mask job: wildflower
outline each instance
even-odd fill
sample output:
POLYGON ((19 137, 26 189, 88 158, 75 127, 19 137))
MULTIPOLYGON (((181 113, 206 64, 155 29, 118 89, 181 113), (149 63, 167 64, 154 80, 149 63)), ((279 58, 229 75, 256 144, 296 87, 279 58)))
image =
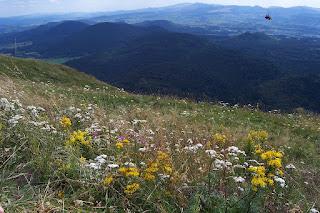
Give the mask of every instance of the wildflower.
POLYGON ((284 179, 277 176, 274 176, 274 181, 278 182, 283 189, 285 186, 285 180, 284 179))
POLYGON ((117 149, 122 149, 124 146, 122 142, 117 142, 116 145, 117 149))
POLYGON ((264 166, 259 166, 255 167, 249 167, 248 170, 249 172, 253 172, 260 176, 263 176, 264 175, 266 170, 264 166))
POLYGON ((284 155, 280 152, 274 151, 268 151, 266 152, 265 152, 260 155, 261 157, 261 159, 266 160, 270 160, 276 158, 282 158, 283 156, 284 155))
POLYGON ((85 164, 86 162, 86 158, 82 156, 79 158, 79 160, 81 164, 85 164))
POLYGON ((218 133, 217 133, 213 136, 213 140, 219 143, 225 143, 227 138, 224 134, 218 133))
POLYGON ((112 175, 108 176, 107 175, 103 181, 103 185, 105 186, 108 186, 112 183, 114 179, 112 175))
POLYGON ((264 149, 262 149, 260 144, 256 145, 255 149, 255 153, 259 155, 262 154, 263 150, 264 149))
POLYGON ((16 126, 19 122, 19 120, 20 120, 24 117, 21 115, 16 115, 14 116, 8 120, 9 125, 13 126, 12 127, 16 126))
POLYGON ((139 148, 138 151, 142 152, 146 152, 147 150, 147 148, 143 147, 144 148, 139 148))
POLYGON ((91 142, 91 137, 88 136, 88 133, 80 130, 73 132, 70 136, 68 141, 66 143, 67 146, 71 146, 80 145, 90 146, 91 142))
POLYGON ((319 211, 317 209, 313 208, 311 210, 310 208, 310 213, 319 213, 319 211))
POLYGON ((154 174, 150 173, 146 173, 143 175, 143 179, 147 181, 151 181, 155 180, 156 176, 154 174))
POLYGON ((214 164, 215 168, 218 169, 228 168, 228 167, 232 166, 232 163, 226 160, 225 162, 225 160, 215 159, 214 164))
POLYGON ((128 177, 138 177, 140 174, 139 170, 137 168, 131 167, 127 168, 125 167, 121 167, 117 170, 125 176, 128 177))
POLYGON ((256 131, 252 130, 254 131, 250 131, 248 135, 248 140, 253 143, 256 142, 263 142, 267 140, 268 138, 268 132, 266 131, 256 131))
POLYGON ((291 164, 289 164, 284 168, 288 169, 292 169, 292 170, 296 169, 295 165, 291 164))
POLYGON ((147 173, 154 173, 158 171, 159 170, 158 165, 159 167, 158 163, 151 163, 150 165, 146 170, 147 173))
POLYGON ((89 167, 95 170, 101 169, 101 165, 98 163, 91 163, 87 165, 89 167))
POLYGON ((270 166, 276 168, 281 168, 282 166, 281 159, 279 158, 277 158, 275 159, 270 160, 266 163, 270 166))
POLYGON ((254 174, 254 175, 251 180, 252 187, 254 191, 257 191, 259 187, 260 188, 266 188, 268 185, 273 187, 274 183, 273 179, 271 179, 270 174, 266 174, 266 168, 263 166, 258 166, 256 167, 249 167, 248 170, 249 172, 253 172, 254 174))
POLYGON ((157 157, 158 160, 163 161, 161 160, 166 160, 170 157, 169 156, 167 153, 160 151, 159 151, 157 157))
POLYGON ((140 184, 138 183, 134 183, 127 185, 124 191, 127 195, 131 195, 136 192, 136 191, 140 189, 140 184))
POLYGON ((217 156, 217 152, 214 150, 207 150, 204 152, 208 154, 210 158, 215 158, 217 156))
POLYGON ((251 182, 253 186, 255 191, 258 187, 265 188, 267 185, 266 179, 265 177, 255 176, 254 176, 251 181, 251 182))
POLYGON ((67 128, 71 126, 72 124, 71 120, 69 120, 71 119, 65 116, 64 116, 60 119, 60 123, 63 128, 67 128))
POLYGON ((58 198, 63 199, 65 195, 64 191, 59 191, 57 194, 58 198))
POLYGON ((172 165, 165 165, 164 168, 164 172, 167 174, 171 174, 173 170, 171 166, 172 165))
POLYGON ((124 139, 122 142, 127 144, 131 142, 127 139, 124 139))
POLYGON ((246 153, 245 152, 241 150, 237 147, 233 146, 231 146, 226 149, 229 153, 229 155, 232 155, 237 156, 239 154, 244 155, 245 157, 246 153))
POLYGON ((128 169, 125 175, 128 177, 132 176, 133 177, 138 177, 140 174, 138 169, 136 168, 128 168, 128 169))
POLYGON ((192 145, 184 147, 184 149, 195 153, 195 152, 199 151, 197 150, 203 147, 203 145, 199 143, 195 145, 192 145))
POLYGON ((242 177, 235 177, 233 178, 236 183, 241 183, 245 182, 245 179, 242 177))
POLYGON ((120 173, 125 174, 127 170, 127 168, 125 167, 120 167, 118 170, 120 173))
MULTIPOLYGON (((5 98, 1 98, 0 101, 0 110, 9 111, 14 111, 15 109, 15 104, 14 102, 12 103, 5 98)), ((20 104, 18 103, 18 105, 22 105, 20 104)))
POLYGON ((120 166, 117 164, 108 164, 107 166, 112 169, 114 168, 118 168, 120 166))

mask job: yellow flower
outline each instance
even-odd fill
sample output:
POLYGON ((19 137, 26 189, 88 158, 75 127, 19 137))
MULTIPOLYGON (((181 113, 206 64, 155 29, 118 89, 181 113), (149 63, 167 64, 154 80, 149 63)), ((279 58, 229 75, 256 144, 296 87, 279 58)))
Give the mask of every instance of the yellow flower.
POLYGON ((128 177, 131 177, 129 176, 134 177, 138 177, 140 174, 138 169, 136 168, 128 168, 128 169, 125 175, 128 177))
POLYGON ((283 176, 284 174, 283 170, 279 169, 278 171, 277 169, 277 172, 279 176, 283 176))
POLYGON ((161 161, 164 160, 168 159, 169 157, 170 156, 166 153, 162 151, 158 151, 157 159, 161 161))
POLYGON ((265 168, 264 166, 258 166, 256 167, 249 167, 248 170, 249 172, 253 172, 260 176, 264 176, 265 174, 266 169, 265 168))
POLYGON ((270 160, 267 162, 269 166, 276 168, 281 168, 282 166, 282 162, 280 158, 276 158, 271 160, 270 160))
POLYGON ((213 140, 219 143, 225 143, 227 139, 226 135, 219 133, 215 133, 217 134, 213 135, 213 140))
POLYGON ((121 174, 127 177, 138 177, 140 174, 139 170, 136 168, 132 167, 128 168, 124 167, 120 167, 118 170, 121 174))
POLYGON ((251 142, 263 142, 267 140, 269 135, 268 136, 268 132, 266 131, 256 131, 252 130, 254 131, 250 131, 248 135, 248 140, 251 142))
POLYGON ((165 173, 170 174, 171 174, 173 170, 171 166, 169 165, 165 165, 164 168, 165 173))
POLYGON ((116 145, 117 149, 122 149, 124 147, 123 143, 119 142, 117 142, 116 145))
POLYGON ((158 171, 159 170, 158 165, 158 163, 151 163, 150 165, 146 170, 146 172, 150 173, 154 173, 158 171))
POLYGON ((266 179, 265 177, 255 176, 254 176, 251 181, 251 183, 255 189, 260 188, 258 187, 262 188, 265 188, 267 185, 266 179))
POLYGON ((121 142, 126 143, 127 143, 127 144, 131 142, 127 139, 125 139, 121 142))
POLYGON ((269 184, 269 186, 273 186, 274 185, 274 181, 272 178, 274 175, 272 173, 266 174, 266 168, 263 166, 258 166, 256 167, 249 167, 247 171, 255 173, 251 180, 252 187, 254 191, 256 191, 260 188, 266 188, 269 184))
POLYGON ((127 185, 124 191, 127 195, 131 195, 136 192, 136 191, 140 189, 140 184, 138 183, 134 183, 127 185))
POLYGON ((63 199, 65 195, 64 191, 59 191, 57 194, 58 198, 63 199))
POLYGON ((272 150, 270 151, 265 152, 260 155, 261 159, 266 160, 270 160, 276 158, 282 158, 283 156, 283 154, 281 152, 273 151, 272 150))
POLYGON ((60 123, 63 128, 67 128, 71 126, 72 124, 71 120, 69 120, 71 119, 65 116, 64 116, 60 119, 60 123))
POLYGON ((125 167, 121 167, 117 170, 121 173, 124 174, 127 172, 127 168, 125 167))
POLYGON ((67 146, 72 146, 79 145, 81 144, 86 146, 90 146, 91 142, 91 137, 89 137, 87 132, 79 130, 74 132, 69 136, 69 140, 66 143, 67 146))
POLYGON ((144 174, 143 178, 145 178, 143 179, 147 181, 151 181, 155 180, 156 176, 151 173, 147 173, 145 174, 144 174))
POLYGON ((85 164, 86 162, 86 158, 82 156, 81 156, 79 160, 81 164, 85 164))
POLYGON ((255 153, 259 155, 263 152, 263 150, 260 145, 259 143, 258 145, 256 145, 255 149, 255 153))
POLYGON ((103 185, 105 186, 108 186, 112 183, 114 179, 112 175, 108 176, 107 175, 103 181, 103 185))

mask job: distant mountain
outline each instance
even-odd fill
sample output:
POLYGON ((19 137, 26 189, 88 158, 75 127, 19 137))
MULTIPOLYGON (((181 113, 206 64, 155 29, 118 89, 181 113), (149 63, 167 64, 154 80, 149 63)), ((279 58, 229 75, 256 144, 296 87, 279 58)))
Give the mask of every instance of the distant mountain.
POLYGON ((319 37, 320 23, 320 10, 315 8, 301 7, 286 8, 274 7, 268 9, 259 7, 223 5, 203 4, 198 3, 194 4, 184 4, 160 8, 153 8, 141 10, 118 13, 106 14, 102 16, 90 19, 97 22, 106 21, 124 21, 130 23, 137 23, 145 21, 160 20, 166 20, 183 25, 203 27, 210 31, 210 34, 225 34, 234 35, 248 31, 252 32, 257 31, 265 32, 271 34, 297 36, 315 36, 319 37), (273 21, 269 22, 265 21, 264 17, 267 12, 273 17, 273 21))

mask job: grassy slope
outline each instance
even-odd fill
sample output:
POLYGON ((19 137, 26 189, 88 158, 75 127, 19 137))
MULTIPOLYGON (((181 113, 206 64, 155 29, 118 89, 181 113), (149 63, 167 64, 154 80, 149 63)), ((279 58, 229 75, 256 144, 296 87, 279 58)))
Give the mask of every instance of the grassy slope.
MULTIPOLYGON (((91 77, 60 65, 51 65, 46 63, 29 60, 16 59, 0 56, 0 98, 5 97, 9 99, 18 99, 26 106, 31 105, 40 106, 46 109, 49 119, 54 120, 56 115, 69 106, 75 106, 80 108, 92 103, 97 109, 95 119, 106 126, 114 125, 118 121, 131 121, 135 119, 147 120, 146 128, 155 129, 162 129, 157 137, 159 141, 167 142, 190 138, 196 141, 200 141, 218 131, 223 130, 232 133, 234 143, 242 143, 243 139, 249 130, 255 129, 260 130, 267 130, 271 135, 270 142, 280 149, 285 151, 285 159, 297 167, 296 172, 288 177, 289 181, 293 187, 289 197, 291 209, 296 205, 306 211, 314 205, 320 205, 320 184, 318 176, 320 172, 320 118, 316 115, 293 114, 295 115, 265 113, 260 111, 243 108, 227 107, 205 103, 195 103, 184 100, 178 100, 171 98, 161 98, 150 96, 132 95, 98 81, 91 77), (85 85, 89 85, 91 89, 84 89, 85 85)), ((49 208, 56 208, 61 210, 62 204, 56 201, 54 188, 50 189, 48 181, 33 185, 32 183, 18 180, 22 176, 26 177, 25 172, 22 168, 28 164, 21 159, 26 150, 20 147, 18 142, 8 149, 8 144, 3 144, 4 140, 0 138, 0 163, 1 167, 0 190, 0 204, 12 211, 22 211, 26 209, 49 208), (20 156, 20 162, 16 156, 20 156)), ((65 200, 66 209, 70 206, 74 206, 70 200, 65 200)), ((42 147, 49 146, 45 140, 42 147)), ((37 135, 37 131, 27 133, 37 135)), ((74 212, 77 207, 70 207, 74 212)), ((4 126, 6 121, 0 121, 4 126)), ((132 128, 128 123, 127 128, 132 128)), ((48 149, 44 148, 43 153, 48 149)))

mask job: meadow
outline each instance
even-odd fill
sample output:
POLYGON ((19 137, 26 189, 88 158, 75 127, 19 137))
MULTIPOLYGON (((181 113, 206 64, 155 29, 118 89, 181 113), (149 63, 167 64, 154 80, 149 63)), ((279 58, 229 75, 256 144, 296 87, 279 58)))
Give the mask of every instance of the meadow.
POLYGON ((251 106, 231 106, 226 103, 204 103, 170 97, 148 96, 132 94, 99 81, 94 78, 61 65, 54 65, 38 61, 0 56, 0 206, 7 212, 265 212, 319 212, 320 204, 320 117, 316 114, 301 111, 293 113, 282 113, 278 111, 264 112, 251 106))

